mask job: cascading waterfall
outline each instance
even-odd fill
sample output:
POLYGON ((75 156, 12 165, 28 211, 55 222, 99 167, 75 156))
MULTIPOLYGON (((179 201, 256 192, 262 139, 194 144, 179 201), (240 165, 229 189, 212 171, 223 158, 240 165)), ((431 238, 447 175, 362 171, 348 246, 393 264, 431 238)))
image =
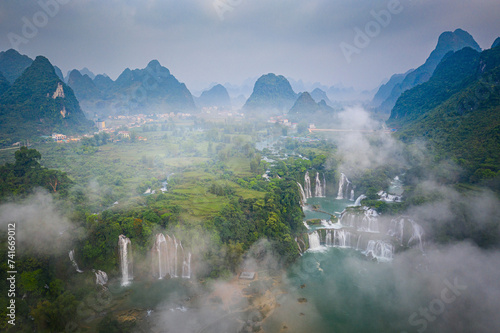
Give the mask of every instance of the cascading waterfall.
POLYGON ((347 231, 344 229, 341 229, 337 230, 333 230, 333 246, 344 247, 344 248, 351 247, 352 247, 352 242, 351 242, 354 237, 354 236, 351 232, 347 231))
POLYGON ((301 205, 303 208, 306 204, 307 199, 303 188, 301 184, 298 181, 297 183, 298 187, 299 187, 301 199, 301 205))
POLYGON ((391 220, 391 226, 387 233, 388 235, 393 237, 397 239, 402 246, 417 247, 423 252, 423 241, 424 231, 422 227, 417 222, 410 218, 406 216, 402 216, 391 220), (409 225, 405 222, 409 221, 409 225))
POLYGON ((354 195, 354 189, 351 189, 350 195, 350 199, 348 200, 353 201, 355 201, 354 197, 355 193, 354 195))
POLYGON ((413 246, 414 242, 416 244, 420 250, 421 251, 423 252, 423 247, 422 238, 424 234, 424 231, 422 227, 412 219, 409 219, 410 222, 412 226, 412 234, 408 242, 408 246, 413 246))
POLYGON ((391 220, 390 224, 383 224, 384 220, 379 220, 379 216, 376 210, 366 207, 356 208, 348 208, 342 212, 339 223, 329 223, 322 220, 322 227, 309 234, 310 249, 317 250, 323 244, 328 247, 351 248, 360 251, 367 256, 382 261, 388 261, 393 259, 395 248, 393 244, 399 243, 403 246, 414 247, 418 248, 423 252, 423 245, 424 231, 422 227, 412 219, 406 216, 402 216, 391 220))
POLYGON ((304 182, 304 190, 306 199, 312 197, 311 186, 311 182, 310 177, 308 172, 307 170, 305 175, 304 182))
POLYGON ((122 275, 122 286, 128 285, 133 278, 133 260, 132 254, 131 243, 130 239, 123 235, 120 235, 118 244, 119 248, 120 262, 120 267, 122 275))
POLYGON ((315 197, 325 197, 326 182, 324 176, 323 177, 323 184, 320 180, 319 174, 317 171, 315 181, 315 197))
POLYGON ((351 183, 345 175, 344 173, 341 173, 341 177, 339 183, 339 188, 337 196, 336 200, 337 199, 342 199, 351 198, 354 202, 354 193, 352 190, 351 183))
POLYGON ((309 249, 314 250, 320 248, 320 239, 319 235, 317 231, 311 232, 313 233, 308 234, 309 240, 309 249))
POLYGON ((160 233, 156 235, 155 243, 153 247, 153 269, 154 275, 157 275, 159 279, 164 278, 169 271, 168 266, 168 253, 167 242, 163 234, 160 233))
POLYGON ((370 240, 368 243, 366 251, 363 251, 365 255, 373 257, 379 260, 391 260, 393 257, 394 249, 392 245, 391 244, 381 240, 370 240))
POLYGON ((385 191, 380 191, 376 194, 379 195, 381 201, 382 200, 388 202, 401 202, 402 200, 402 196, 395 195, 386 193, 385 191))
POLYGON ((363 194, 361 194, 355 201, 354 205, 352 206, 361 206, 361 202, 362 200, 368 198, 363 194))
POLYGON ((325 245, 328 247, 330 247, 334 246, 334 244, 332 234, 332 230, 327 230, 326 235, 325 241, 325 245))
POLYGON ((173 277, 178 277, 178 273, 177 275, 178 269, 178 243, 175 237, 176 236, 173 236, 174 244, 175 248, 174 257, 173 277))
POLYGON ((84 272, 80 270, 77 263, 76 264, 76 260, 74 258, 74 250, 70 250, 72 251, 69 251, 69 257, 72 264, 75 268, 78 273, 82 273, 84 272))
POLYGON ((378 233, 379 231, 378 218, 378 213, 373 209, 366 209, 364 213, 364 215, 359 226, 358 227, 357 231, 362 231, 374 233, 378 233))
POLYGON ((103 271, 99 270, 93 270, 95 274, 96 278, 96 284, 99 285, 103 286, 108 283, 108 278, 107 274, 103 271))
POLYGON ((188 279, 191 277, 191 253, 184 250, 182 243, 173 236, 165 235, 161 233, 158 233, 155 238, 155 242, 152 249, 152 260, 153 276, 158 277, 160 280, 168 275, 172 278, 178 278, 179 266, 180 266, 181 277, 188 279))

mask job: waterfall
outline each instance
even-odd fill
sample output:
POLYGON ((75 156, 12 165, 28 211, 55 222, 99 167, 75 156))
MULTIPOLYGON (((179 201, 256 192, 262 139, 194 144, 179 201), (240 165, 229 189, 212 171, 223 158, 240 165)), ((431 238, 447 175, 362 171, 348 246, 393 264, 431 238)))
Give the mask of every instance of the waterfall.
POLYGON ((341 173, 341 177, 339 183, 339 188, 338 192, 337 199, 344 199, 351 198, 354 202, 354 192, 353 192, 351 187, 351 183, 345 175, 344 173, 341 173))
POLYGON ((174 259, 173 276, 174 277, 178 277, 178 273, 177 275, 178 269, 178 243, 175 237, 176 236, 173 236, 174 246, 175 246, 174 259))
POLYGON ((337 230, 333 230, 334 234, 333 235, 333 246, 346 247, 353 247, 352 244, 353 244, 352 240, 354 235, 350 232, 345 230, 346 229, 341 229, 337 230))
POLYGON ((409 219, 410 222, 412 227, 412 234, 408 242, 408 246, 412 246, 412 245, 415 241, 421 251, 423 252, 423 247, 422 238, 424 234, 424 231, 422 227, 412 219, 409 219))
POLYGON ((359 252, 360 248, 360 244, 362 240, 363 236, 364 235, 359 235, 358 240, 356 246, 356 250, 358 250, 359 252))
POLYGON ((361 194, 355 201, 354 205, 352 206, 361 206, 361 202, 362 200, 368 198, 363 194, 361 194))
POLYGON ((305 195, 306 199, 312 197, 311 186, 311 182, 310 177, 308 172, 307 170, 305 175, 304 182, 304 187, 305 195))
POLYGON ((315 197, 325 197, 325 187, 326 183, 324 177, 323 178, 324 181, 323 184, 321 182, 319 177, 319 173, 317 171, 315 181, 315 197))
POLYGON ((320 239, 319 235, 317 231, 313 231, 315 232, 308 234, 309 240, 309 249, 314 250, 320 248, 320 239))
POLYGON ((378 260, 391 260, 393 257, 394 250, 393 246, 389 243, 388 243, 381 240, 374 241, 376 240, 370 240, 368 243, 366 251, 364 251, 365 256, 370 256, 377 259, 378 260))
POLYGON ((158 277, 160 279, 164 278, 168 272, 168 251, 167 242, 164 235, 160 233, 156 235, 155 242, 153 248, 153 271, 158 277))
POLYGON ((182 243, 175 238, 175 236, 170 237, 169 235, 160 233, 155 236, 155 242, 152 249, 152 260, 153 276, 157 277, 160 279, 165 278, 168 274, 170 278, 175 278, 179 277, 179 271, 181 272, 180 277, 187 279, 191 278, 191 253, 184 250, 182 243))
POLYGON ((74 258, 74 250, 70 250, 72 251, 69 251, 69 257, 72 264, 75 268, 78 273, 82 273, 84 272, 80 270, 77 263, 76 264, 76 260, 74 258))
POLYGON ((297 183, 298 187, 299 187, 301 199, 301 205, 303 208, 306 204, 307 199, 303 188, 301 184, 298 181, 297 183))
POLYGON ((128 285, 133 278, 133 260, 132 254, 131 243, 130 239, 124 236, 125 235, 120 235, 118 244, 119 248, 120 260, 120 267, 122 275, 122 286, 128 285))
POLYGON ((380 200, 388 202, 401 202, 402 200, 402 196, 398 195, 388 194, 388 193, 384 191, 380 191, 376 194, 378 194, 380 198, 380 200))
POLYGON ((175 277, 175 266, 177 265, 177 261, 175 256, 176 254, 176 247, 175 243, 176 243, 175 237, 173 238, 172 238, 168 235, 166 235, 167 247, 168 254, 167 257, 167 273, 168 273, 170 277, 175 277))
POLYGON ((191 277, 191 254, 189 251, 187 255, 187 260, 184 258, 182 270, 182 278, 186 279, 190 279, 191 277))
POLYGON ((354 189, 351 189, 350 198, 349 200, 351 201, 355 201, 354 197, 355 193, 354 195, 354 189))
POLYGON ((402 246, 406 245, 410 247, 417 246, 423 253, 423 241, 424 231, 421 225, 420 225, 412 219, 405 216, 402 216, 391 220, 391 226, 388 231, 387 234, 397 239, 402 246), (409 222, 409 227, 406 222, 407 221, 409 222), (407 232, 408 232, 408 236, 405 236, 407 232))
POLYGON ((334 244, 332 236, 332 230, 327 230, 326 233, 325 245, 328 247, 332 247, 334 244))
POLYGON ((96 278, 96 284, 99 285, 103 286, 108 283, 108 278, 107 274, 103 271, 99 270, 93 270, 95 274, 96 278))
POLYGON ((360 224, 357 228, 358 231, 363 231, 367 232, 378 233, 379 232, 378 217, 378 213, 373 209, 366 209, 363 217, 360 224))

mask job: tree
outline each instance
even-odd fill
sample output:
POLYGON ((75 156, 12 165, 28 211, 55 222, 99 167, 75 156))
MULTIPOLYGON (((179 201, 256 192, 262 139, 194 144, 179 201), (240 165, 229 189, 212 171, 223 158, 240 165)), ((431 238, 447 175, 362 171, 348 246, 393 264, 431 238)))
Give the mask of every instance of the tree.
POLYGON ((41 168, 39 161, 41 158, 41 154, 37 150, 33 149, 29 149, 23 145, 19 150, 15 152, 15 158, 14 171, 17 177, 21 177, 31 170, 37 170, 41 168))

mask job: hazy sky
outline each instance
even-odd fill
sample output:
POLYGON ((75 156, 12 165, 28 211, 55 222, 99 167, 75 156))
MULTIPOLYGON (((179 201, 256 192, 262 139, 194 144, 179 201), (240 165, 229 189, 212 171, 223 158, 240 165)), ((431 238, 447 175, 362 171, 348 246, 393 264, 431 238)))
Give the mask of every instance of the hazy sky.
POLYGON ((500 0, 461 1, 457 0, 401 0, 399 7, 396 0, 179 0, 1 0, 0 5, 0 51, 15 47, 18 51, 31 57, 43 55, 66 73, 69 69, 87 67, 95 73, 107 73, 113 80, 126 68, 144 68, 150 60, 157 59, 192 90, 202 89, 212 82, 240 84, 244 79, 272 72, 308 82, 320 82, 326 85, 341 83, 363 89, 376 87, 382 80, 395 73, 404 72, 423 63, 436 44, 440 33, 461 28, 471 33, 482 48, 489 48, 496 37, 500 36, 500 0), (348 62, 339 46, 344 43, 354 46, 355 29, 364 30, 370 28, 369 44, 360 46, 348 62), (381 24, 375 24, 374 14, 386 9, 392 5, 396 8, 390 18, 381 24), (44 12, 40 4, 52 3, 44 12))

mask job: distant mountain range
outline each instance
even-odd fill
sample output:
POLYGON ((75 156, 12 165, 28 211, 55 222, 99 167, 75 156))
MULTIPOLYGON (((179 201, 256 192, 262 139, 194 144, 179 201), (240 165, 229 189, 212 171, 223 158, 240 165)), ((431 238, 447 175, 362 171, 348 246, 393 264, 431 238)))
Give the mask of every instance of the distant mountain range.
POLYGON ((125 69, 115 81, 104 75, 97 75, 92 80, 93 73, 87 70, 85 74, 75 70, 71 71, 68 77, 68 83, 74 90, 85 109, 89 114, 97 113, 98 115, 121 114, 187 112, 196 112, 193 96, 184 84, 179 82, 170 72, 167 68, 163 67, 157 60, 153 60, 143 69, 125 69))
POLYGON ((385 113, 389 113, 395 105, 397 100, 405 91, 429 80, 437 66, 443 58, 449 52, 454 52, 464 48, 469 47, 477 51, 481 51, 481 49, 472 36, 462 29, 458 29, 453 32, 445 32, 440 35, 438 41, 436 48, 432 52, 424 64, 419 67, 404 74, 400 74, 392 76, 388 83, 380 87, 372 102, 378 112, 385 113))

